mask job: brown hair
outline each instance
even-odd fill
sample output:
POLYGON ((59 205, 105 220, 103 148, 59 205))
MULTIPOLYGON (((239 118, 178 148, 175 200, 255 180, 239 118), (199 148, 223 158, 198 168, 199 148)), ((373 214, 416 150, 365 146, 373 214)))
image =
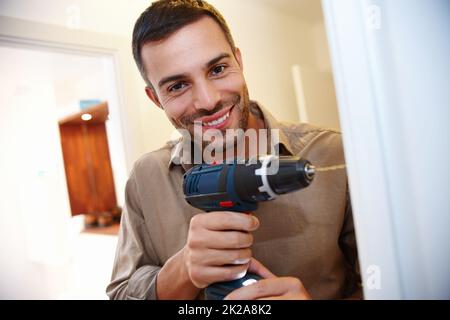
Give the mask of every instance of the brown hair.
POLYGON ((155 2, 143 12, 137 20, 134 27, 132 41, 132 48, 134 59, 143 78, 149 87, 153 88, 146 75, 142 60, 141 53, 142 46, 146 43, 161 40, 170 36, 171 34, 185 26, 198 20, 206 15, 212 17, 219 25, 223 31, 234 53, 235 51, 235 45, 228 26, 222 15, 211 5, 205 1, 201 0, 160 0, 155 2))

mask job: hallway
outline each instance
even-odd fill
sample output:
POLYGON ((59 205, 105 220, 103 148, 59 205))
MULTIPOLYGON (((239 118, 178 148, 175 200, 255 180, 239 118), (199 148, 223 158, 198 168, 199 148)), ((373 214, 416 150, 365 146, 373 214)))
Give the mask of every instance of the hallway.
POLYGON ((53 299, 64 299, 87 300, 85 299, 103 300, 108 299, 106 292, 106 287, 110 280, 117 241, 117 235, 105 234, 81 231, 82 232, 74 232, 71 241, 72 256, 69 261, 67 290, 53 299))

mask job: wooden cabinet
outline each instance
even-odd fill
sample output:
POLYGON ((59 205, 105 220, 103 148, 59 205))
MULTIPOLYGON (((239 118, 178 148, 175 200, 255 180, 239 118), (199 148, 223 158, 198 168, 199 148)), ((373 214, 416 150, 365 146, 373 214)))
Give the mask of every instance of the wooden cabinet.
POLYGON ((117 205, 112 168, 111 164, 105 123, 108 117, 108 107, 106 103, 102 103, 60 121, 59 124, 66 176, 72 215, 85 214, 96 214, 113 210, 117 205), (81 114, 89 114, 93 117, 88 122, 81 119, 81 114))

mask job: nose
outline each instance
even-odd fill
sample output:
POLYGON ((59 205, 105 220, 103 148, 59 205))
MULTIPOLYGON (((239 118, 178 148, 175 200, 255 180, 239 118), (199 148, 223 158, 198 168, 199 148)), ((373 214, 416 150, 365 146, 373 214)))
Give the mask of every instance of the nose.
POLYGON ((204 109, 209 111, 214 109, 220 100, 220 96, 219 92, 211 82, 207 80, 201 82, 196 84, 194 88, 194 105, 196 109, 204 109))

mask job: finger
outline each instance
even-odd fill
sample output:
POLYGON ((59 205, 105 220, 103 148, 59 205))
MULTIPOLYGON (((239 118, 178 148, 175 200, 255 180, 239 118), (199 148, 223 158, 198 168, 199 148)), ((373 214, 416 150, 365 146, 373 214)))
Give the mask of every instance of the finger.
POLYGON ((311 300, 310 296, 308 295, 300 294, 298 295, 288 295, 276 296, 260 298, 256 299, 257 300, 311 300))
POLYGON ((310 296, 299 279, 292 277, 277 277, 279 278, 264 279, 245 287, 240 288, 230 293, 226 298, 227 299, 245 300, 256 299, 286 299, 307 300, 312 298, 310 296))
POLYGON ((199 288, 203 288, 213 283, 226 281, 230 281, 242 278, 247 272, 248 264, 243 264, 245 265, 241 265, 222 267, 198 267, 191 270, 189 275, 193 283, 199 288))
POLYGON ((279 279, 282 278, 273 278, 271 279, 266 279, 260 280, 252 284, 235 290, 225 297, 225 300, 252 300, 260 298, 276 296, 285 294, 287 290, 283 285, 279 279), (277 280, 279 281, 272 281, 277 280))
POLYGON ((265 297, 261 298, 257 298, 256 300, 312 300, 311 296, 309 294, 306 290, 301 290, 294 293, 295 292, 290 292, 286 294, 278 296, 265 297))
POLYGON ((197 225, 201 227, 206 229, 219 231, 224 230, 253 231, 257 229, 259 225, 259 220, 254 216, 236 212, 223 211, 221 212, 212 212, 205 214, 199 214, 194 216, 191 221, 191 225, 195 228, 197 225))
POLYGON ((247 248, 243 249, 231 249, 219 250, 215 249, 199 250, 192 252, 191 261, 194 263, 209 266, 219 266, 230 265, 249 264, 252 254, 251 249, 247 248))
POLYGON ((258 275, 264 278, 275 278, 276 276, 270 271, 260 262, 254 258, 253 257, 250 261, 249 270, 250 273, 253 273, 258 275))
POLYGON ((237 231, 214 231, 204 230, 201 232, 193 232, 189 234, 188 241, 188 245, 192 250, 205 248, 212 249, 240 249, 249 248, 253 243, 253 235, 249 233, 237 231))

